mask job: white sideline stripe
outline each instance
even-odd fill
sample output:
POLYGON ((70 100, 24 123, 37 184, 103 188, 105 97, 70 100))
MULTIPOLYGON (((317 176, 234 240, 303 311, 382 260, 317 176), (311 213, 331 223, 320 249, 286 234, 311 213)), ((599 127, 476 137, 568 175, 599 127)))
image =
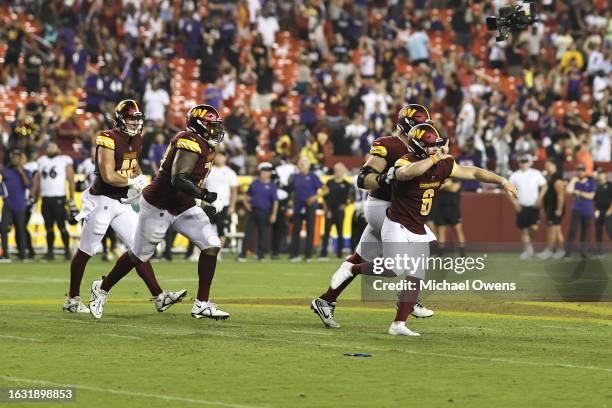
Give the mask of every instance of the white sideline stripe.
POLYGON ((37 338, 27 337, 23 337, 7 335, 0 335, 0 338, 4 338, 18 340, 23 340, 36 342, 40 342, 41 340, 37 338))
POLYGON ((146 398, 152 398, 170 401, 176 401, 196 404, 209 405, 214 405, 232 408, 258 408, 257 406, 249 405, 228 403, 220 401, 204 400, 173 396, 169 395, 154 394, 141 392, 98 387, 95 386, 74 384, 66 384, 42 380, 20 378, 0 375, 0 379, 13 382, 36 384, 59 387, 66 388, 73 388, 86 390, 96 392, 146 398))
MULTIPOLYGON (((206 331, 202 333, 206 336, 226 337, 230 338, 273 342, 306 345, 315 345, 319 347, 341 348, 343 349, 359 347, 372 351, 376 351, 398 353, 404 353, 416 355, 422 355, 466 360, 495 362, 522 365, 558 368, 566 368, 608 372, 612 372, 612 368, 576 365, 571 364, 559 363, 536 362, 523 360, 517 360, 500 358, 440 353, 423 352, 405 349, 394 348, 392 349, 351 344, 341 343, 336 344, 322 343, 313 343, 283 339, 259 337, 235 335, 222 332, 206 331)), ((114 324, 117 326, 130 327, 145 330, 150 330, 159 333, 160 327, 138 325, 114 324)), ((173 329, 175 334, 192 335, 195 333, 189 330, 179 330, 173 329)), ((46 318, 45 320, 64 320, 62 319, 46 318)))
POLYGON ((142 337, 134 336, 120 335, 109 333, 104 333, 99 335, 103 336, 114 337, 120 338, 133 339, 141 340, 143 339, 142 337))

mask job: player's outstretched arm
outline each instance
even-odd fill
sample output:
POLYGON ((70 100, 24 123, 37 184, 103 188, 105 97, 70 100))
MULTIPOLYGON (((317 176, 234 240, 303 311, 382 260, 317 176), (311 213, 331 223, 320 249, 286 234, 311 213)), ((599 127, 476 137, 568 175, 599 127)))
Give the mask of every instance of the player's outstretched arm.
POLYGON ((512 198, 516 199, 518 195, 516 187, 507 179, 492 172, 478 167, 457 165, 452 177, 465 180, 477 180, 486 183, 499 184, 512 198))
POLYGON ((215 201, 216 197, 216 193, 214 198, 210 197, 210 193, 205 189, 203 189, 198 186, 191 180, 190 176, 199 158, 197 153, 185 150, 178 149, 172 165, 171 176, 171 184, 178 190, 195 198, 210 202, 215 201))

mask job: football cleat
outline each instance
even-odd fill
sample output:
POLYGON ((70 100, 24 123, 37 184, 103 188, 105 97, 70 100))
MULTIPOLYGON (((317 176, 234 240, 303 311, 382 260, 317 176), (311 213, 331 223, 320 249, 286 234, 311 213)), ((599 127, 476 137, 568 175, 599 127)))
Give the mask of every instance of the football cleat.
POLYGON ((420 299, 417 299, 417 301, 412 312, 411 311, 412 316, 416 317, 417 318, 426 318, 430 317, 434 315, 433 311, 427 308, 421 303, 420 299))
POLYGON ((186 295, 188 290, 183 289, 183 290, 172 292, 163 292, 156 297, 151 299, 156 307, 157 311, 161 313, 176 303, 181 302, 186 295))
POLYGON ((544 260, 551 258, 553 256, 553 252, 548 248, 546 248, 546 249, 539 253, 537 255, 538 258, 544 260))
POLYGON ((91 283, 91 293, 90 297, 89 310, 92 316, 97 319, 101 318, 103 313, 104 305, 106 302, 108 293, 100 288, 103 280, 98 280, 91 283))
POLYGON ((192 317, 200 319, 201 318, 210 318, 216 320, 225 320, 230 317, 230 314, 221 310, 217 308, 217 305, 211 302, 207 301, 201 301, 196 299, 194 302, 191 313, 192 317))
POLYGON ((316 298, 311 303, 311 309, 314 313, 318 315, 326 327, 333 328, 340 328, 341 326, 334 319, 334 313, 336 305, 336 302, 328 302, 321 298, 316 298))
POLYGON ((80 296, 76 296, 72 298, 67 297, 63 306, 63 311, 71 313, 88 313, 91 311, 84 304, 80 296))
POLYGON ((552 257, 553 259, 558 260, 562 259, 566 256, 566 252, 564 249, 560 248, 558 249, 557 250, 552 257))
POLYGON ((335 290, 342 284, 353 276, 351 269, 353 264, 347 261, 344 261, 332 276, 330 285, 331 289, 335 290))
POLYGON ((420 336, 420 333, 414 332, 410 330, 410 329, 406 327, 405 322, 393 322, 390 326, 388 330, 388 334, 396 336, 398 335, 409 336, 420 336))

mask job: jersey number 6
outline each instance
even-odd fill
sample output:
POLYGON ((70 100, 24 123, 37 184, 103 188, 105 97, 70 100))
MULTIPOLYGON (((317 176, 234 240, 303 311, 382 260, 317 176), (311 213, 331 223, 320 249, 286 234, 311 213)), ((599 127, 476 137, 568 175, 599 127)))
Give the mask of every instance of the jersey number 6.
POLYGON ((435 193, 435 189, 428 189, 424 191, 422 199, 421 215, 425 216, 429 214, 431 210, 433 199, 435 193))

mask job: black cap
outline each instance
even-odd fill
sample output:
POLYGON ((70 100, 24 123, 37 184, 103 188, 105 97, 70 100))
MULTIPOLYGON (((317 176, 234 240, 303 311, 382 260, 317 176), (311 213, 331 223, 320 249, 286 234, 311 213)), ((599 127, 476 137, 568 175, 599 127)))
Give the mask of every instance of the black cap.
POLYGON ((586 169, 585 165, 581 163, 579 164, 578 164, 576 168, 578 172, 579 171, 585 171, 586 169))
POLYGON ((23 151, 21 149, 17 148, 13 148, 9 153, 9 155, 19 155, 23 154, 23 151))

